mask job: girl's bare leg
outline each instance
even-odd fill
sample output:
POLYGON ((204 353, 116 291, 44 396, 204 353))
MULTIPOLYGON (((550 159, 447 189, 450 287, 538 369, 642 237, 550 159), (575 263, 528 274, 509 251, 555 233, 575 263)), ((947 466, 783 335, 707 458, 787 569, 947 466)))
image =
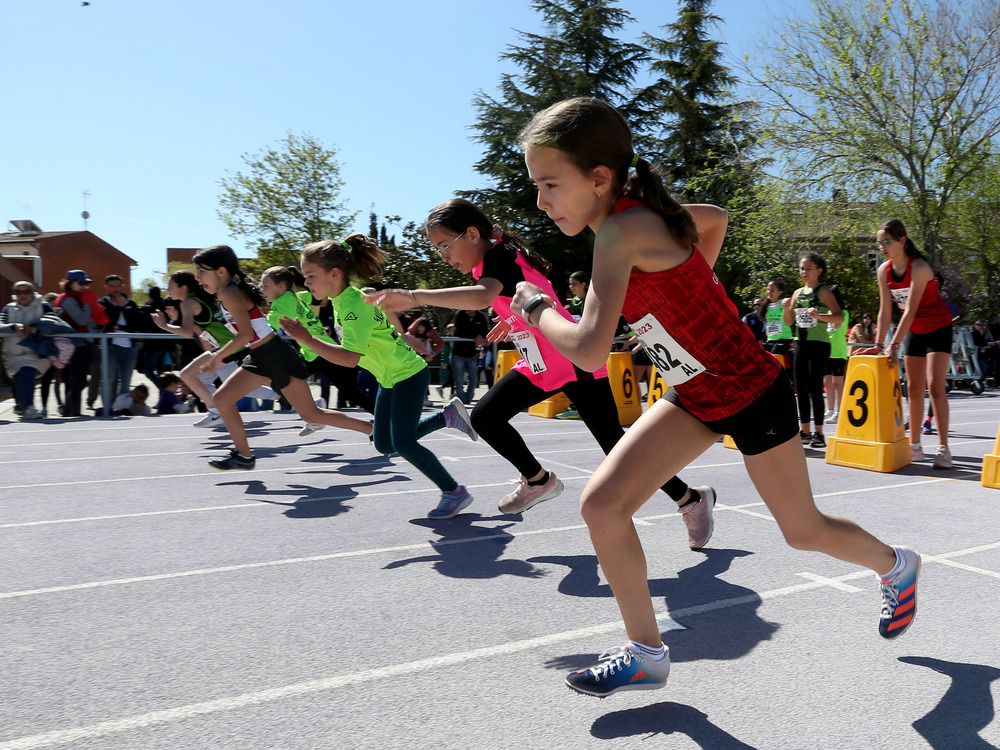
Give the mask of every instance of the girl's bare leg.
POLYGON ((372 431, 372 423, 366 419, 358 419, 331 409, 321 409, 316 406, 307 382, 297 378, 291 378, 289 384, 281 391, 302 419, 309 423, 318 423, 359 432, 365 435, 370 435, 372 431))
POLYGON ((661 398, 634 424, 597 469, 587 485, 581 498, 581 512, 586 523, 602 570, 615 596, 630 640, 655 648, 662 644, 649 591, 645 556, 631 517, 660 487, 665 481, 679 472, 717 440, 718 436, 688 413, 661 398))
POLYGON ((892 569, 896 561, 895 551, 848 519, 823 514, 817 509, 812 496, 804 450, 799 439, 796 437, 759 455, 745 456, 747 470, 756 488, 777 522, 788 544, 796 549, 818 551, 840 559, 870 568, 880 575, 884 575, 892 569))
POLYGON ((179 376, 184 383, 188 386, 191 391, 195 393, 208 408, 215 408, 215 405, 212 393, 206 385, 200 378, 202 374, 201 367, 212 354, 209 352, 203 352, 182 369, 179 376))
POLYGON ((906 356, 905 361, 907 384, 907 395, 909 411, 910 433, 910 444, 917 444, 921 443, 921 433, 924 414, 924 393, 926 386, 926 379, 927 363, 926 358, 906 356))
POLYGON ((949 410, 946 387, 947 373, 950 361, 950 354, 942 352, 929 352, 927 360, 927 366, 928 388, 937 426, 939 445, 948 446, 949 410))
POLYGON ((252 453, 246 436, 245 427, 236 405, 239 400, 260 386, 271 382, 266 378, 239 367, 236 372, 226 379, 216 392, 214 397, 215 405, 233 441, 234 446, 239 454, 245 457, 250 457, 252 453))

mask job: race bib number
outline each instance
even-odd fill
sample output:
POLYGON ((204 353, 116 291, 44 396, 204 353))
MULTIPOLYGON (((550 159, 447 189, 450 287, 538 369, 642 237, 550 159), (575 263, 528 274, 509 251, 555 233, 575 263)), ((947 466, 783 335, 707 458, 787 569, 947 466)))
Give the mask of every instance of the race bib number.
POLYGON ((776 336, 782 334, 782 325, 781 321, 766 321, 766 335, 771 336, 776 336))
POLYGON ((537 374, 544 372, 548 369, 545 363, 537 341, 533 333, 527 330, 512 331, 510 335, 510 340, 515 346, 520 355, 529 366, 532 372, 537 374))
POLYGON ((807 311, 811 308, 795 308, 796 318, 796 323, 799 328, 811 328, 817 326, 817 319, 812 317, 812 315, 807 311))
POLYGON ((641 341, 644 349, 656 367, 658 373, 667 386, 677 386, 705 371, 705 367, 692 355, 685 350, 660 324, 652 314, 648 314, 630 326, 641 341))
POLYGON ((201 340, 205 342, 211 349, 215 349, 219 348, 218 342, 214 336, 207 330, 203 330, 200 336, 201 340))
POLYGON ((898 308, 901 312, 905 312, 906 307, 908 303, 908 299, 910 292, 910 287, 906 287, 907 288, 891 289, 890 291, 893 298, 896 303, 898 308))

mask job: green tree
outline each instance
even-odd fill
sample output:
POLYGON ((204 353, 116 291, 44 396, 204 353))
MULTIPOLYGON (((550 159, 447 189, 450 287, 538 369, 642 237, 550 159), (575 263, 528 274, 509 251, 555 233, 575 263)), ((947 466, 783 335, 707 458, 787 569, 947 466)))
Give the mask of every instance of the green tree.
POLYGON ((814 0, 815 19, 788 22, 777 41, 769 43, 761 66, 746 64, 748 75, 757 84, 772 115, 768 130, 770 143, 800 195, 813 195, 839 187, 861 201, 891 199, 908 205, 913 217, 909 230, 935 262, 946 252, 941 233, 951 202, 990 155, 992 141, 1000 131, 1000 6, 990 0, 970 0, 960 3, 937 0, 814 0))
POLYGON ((343 236, 357 214, 347 212, 339 197, 343 182, 339 177, 340 166, 336 159, 336 151, 324 148, 318 140, 309 134, 297 135, 290 133, 275 146, 256 153, 242 155, 247 171, 237 172, 219 180, 221 186, 219 217, 236 236, 247 238, 247 245, 257 255, 262 267, 297 263, 301 247, 310 242, 343 236))
POLYGON ((615 35, 633 18, 610 0, 534 0, 532 7, 542 15, 548 32, 544 35, 519 32, 520 45, 509 45, 501 60, 515 65, 521 73, 501 75, 497 98, 480 91, 473 101, 478 113, 474 127, 485 150, 475 169, 490 179, 491 187, 462 194, 476 203, 505 227, 522 234, 540 253, 554 262, 552 277, 560 286, 570 271, 591 269, 592 238, 586 232, 576 237, 565 237, 536 206, 536 188, 528 179, 517 137, 533 114, 563 99, 579 96, 597 96, 620 108, 628 116, 638 112, 632 97, 634 79, 649 56, 640 45, 620 41, 615 35))

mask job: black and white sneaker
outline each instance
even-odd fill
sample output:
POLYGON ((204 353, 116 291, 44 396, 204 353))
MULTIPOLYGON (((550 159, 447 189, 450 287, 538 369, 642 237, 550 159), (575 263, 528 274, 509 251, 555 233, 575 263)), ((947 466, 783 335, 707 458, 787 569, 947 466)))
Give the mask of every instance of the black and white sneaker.
POLYGON ((817 431, 812 434, 811 440, 808 447, 816 449, 821 449, 826 448, 826 442, 823 433, 817 431))
POLYGON ((255 457, 252 456, 247 458, 238 453, 237 449, 231 449, 229 456, 223 459, 218 459, 207 462, 212 468, 223 471, 227 470, 236 469, 251 470, 255 468, 255 457))

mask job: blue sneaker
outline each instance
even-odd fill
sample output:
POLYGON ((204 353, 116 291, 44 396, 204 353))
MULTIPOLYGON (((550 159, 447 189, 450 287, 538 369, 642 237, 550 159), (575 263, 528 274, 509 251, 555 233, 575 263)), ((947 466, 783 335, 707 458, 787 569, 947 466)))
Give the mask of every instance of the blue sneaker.
POLYGON ((473 498, 463 485, 459 485, 454 491, 442 493, 440 501, 436 508, 428 512, 427 517, 433 519, 448 519, 454 517, 471 504, 473 498))
POLYGON ((909 547, 901 546, 893 546, 897 556, 903 563, 903 569, 897 574, 880 578, 882 598, 883 602, 880 615, 879 632, 884 638, 891 639, 902 635, 912 623, 916 612, 916 588, 921 566, 921 559, 918 553, 909 547))
POLYGON ((633 644, 627 642, 621 649, 606 652, 597 658, 604 661, 597 666, 571 673, 566 677, 566 684, 575 691, 589 695, 602 698, 622 690, 649 690, 661 688, 666 684, 670 669, 669 651, 661 660, 654 660, 643 654, 637 649, 633 651, 633 644))

